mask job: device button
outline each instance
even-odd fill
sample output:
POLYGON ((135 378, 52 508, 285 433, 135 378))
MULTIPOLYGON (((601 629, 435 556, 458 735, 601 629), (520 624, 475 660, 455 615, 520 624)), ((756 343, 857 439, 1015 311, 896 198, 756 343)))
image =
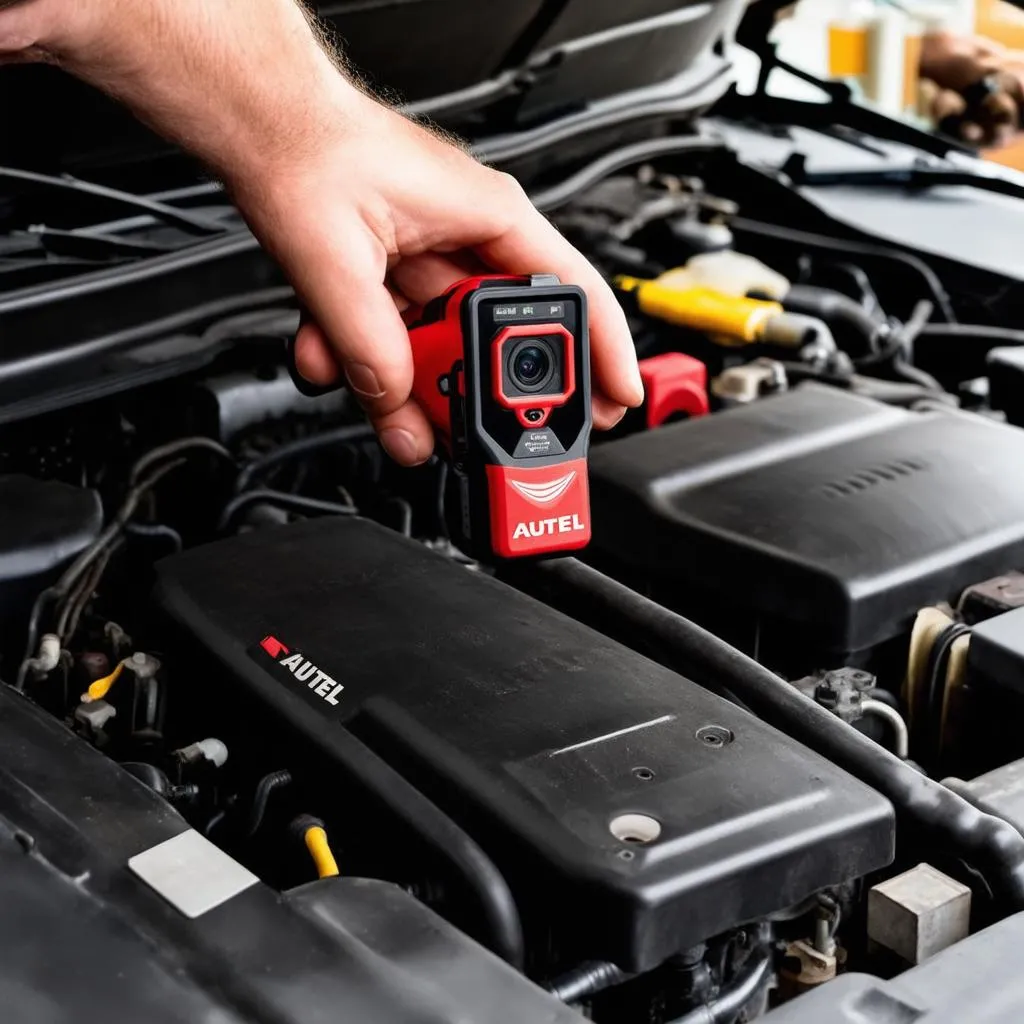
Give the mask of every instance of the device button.
POLYGON ((560 285, 560 280, 557 274, 532 274, 530 277, 530 287, 551 287, 560 285))

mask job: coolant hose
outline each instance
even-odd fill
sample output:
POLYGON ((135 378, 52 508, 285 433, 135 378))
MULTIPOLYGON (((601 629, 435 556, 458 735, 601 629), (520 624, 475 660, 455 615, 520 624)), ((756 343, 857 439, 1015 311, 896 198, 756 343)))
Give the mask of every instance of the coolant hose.
POLYGON ((424 842, 440 860, 445 861, 463 882, 482 920, 484 934, 475 937, 496 954, 518 969, 522 969, 525 955, 524 938, 518 908, 506 881, 492 860, 470 835, 377 753, 347 729, 330 730, 322 743, 336 764, 424 842))
POLYGON ((291 772, 286 769, 282 769, 267 774, 260 779, 255 789, 245 834, 247 838, 252 838, 258 831, 264 819, 271 794, 275 791, 291 784, 292 780, 291 772))
POLYGON ((814 702, 777 675, 696 624, 625 587, 574 558, 553 560, 525 570, 519 585, 567 613, 619 639, 622 643, 703 684, 731 690, 756 716, 825 757, 887 797, 894 805, 899 823, 924 832, 938 847, 956 853, 981 873, 1002 898, 1006 914, 1024 909, 1024 837, 1005 821, 981 811, 937 781, 928 778, 814 702))
POLYGON ((771 961, 769 956, 760 956, 744 966, 738 973, 732 983, 724 987, 717 998, 708 1004, 699 1007, 674 1020, 669 1024, 730 1024, 735 1018, 754 998, 765 983, 770 973, 771 961))
POLYGON ((875 349, 878 338, 885 328, 885 320, 873 316, 853 299, 839 292, 814 286, 794 284, 782 300, 784 307, 791 312, 803 314, 822 320, 829 325, 841 349, 853 356, 863 356, 872 353, 875 349))
POLYGON ((581 965, 552 980, 543 986, 546 990, 564 1003, 575 1003, 588 998, 604 990, 628 980, 631 976, 612 963, 601 961, 591 961, 581 965))

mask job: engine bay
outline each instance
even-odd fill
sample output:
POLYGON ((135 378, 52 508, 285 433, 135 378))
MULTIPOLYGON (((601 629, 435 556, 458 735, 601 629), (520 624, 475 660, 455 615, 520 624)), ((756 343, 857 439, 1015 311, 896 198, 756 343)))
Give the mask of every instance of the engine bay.
POLYGON ((912 146, 844 129, 821 156, 793 161, 801 132, 731 117, 729 107, 689 132, 627 143, 547 171, 517 157, 536 204, 606 274, 630 319, 648 398, 589 452, 594 539, 579 558, 493 570, 452 542, 452 476, 440 458, 414 471, 391 465, 348 394, 299 395, 284 369, 284 343, 299 323, 293 297, 212 184, 149 193, 122 215, 60 230, 37 227, 44 181, 7 211, 0 298, 2 420, 0 427, 0 732, 5 734, 0 839, 10 900, 22 901, 10 944, 42 948, 60 918, 82 930, 56 952, 105 978, 112 962, 127 964, 138 1019, 453 1021, 739 1022, 936 1020, 974 978, 1016 976, 991 950, 1013 945, 1024 906, 1024 750, 1016 724, 1023 697, 1024 399, 1020 371, 1024 324, 1011 315, 1012 270, 850 224, 816 204, 838 146, 896 153, 912 146), (39 336, 69 339, 40 350, 39 336))

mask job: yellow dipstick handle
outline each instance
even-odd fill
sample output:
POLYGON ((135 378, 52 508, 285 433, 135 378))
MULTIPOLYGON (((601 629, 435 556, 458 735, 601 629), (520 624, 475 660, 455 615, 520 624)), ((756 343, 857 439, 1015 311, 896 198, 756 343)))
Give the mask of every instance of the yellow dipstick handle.
POLYGON ((761 340, 767 322, 783 313, 783 307, 776 302, 731 296, 703 287, 675 287, 660 282, 620 276, 614 283, 622 290, 632 292, 636 298, 639 309, 647 315, 671 324, 707 333, 723 344, 749 344, 761 340))
POLYGON ((334 856, 329 844, 325 829, 320 826, 314 826, 307 829, 304 836, 305 844, 313 859, 320 878, 339 876, 339 870, 334 856))
POLYGON ((124 667, 124 661, 120 661, 116 666, 112 672, 108 675, 91 683, 88 688, 87 692, 82 699, 87 702, 100 700, 104 698, 117 680, 122 672, 124 667))

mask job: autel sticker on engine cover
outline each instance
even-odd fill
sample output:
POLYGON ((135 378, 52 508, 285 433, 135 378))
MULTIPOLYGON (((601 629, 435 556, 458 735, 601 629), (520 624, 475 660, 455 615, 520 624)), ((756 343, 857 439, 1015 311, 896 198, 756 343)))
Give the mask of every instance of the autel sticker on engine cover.
POLYGON ((262 666, 271 670, 275 676, 287 684, 309 695, 315 701, 336 707, 340 704, 339 698, 345 687, 321 669, 301 652, 269 634, 249 649, 250 656, 262 666))

